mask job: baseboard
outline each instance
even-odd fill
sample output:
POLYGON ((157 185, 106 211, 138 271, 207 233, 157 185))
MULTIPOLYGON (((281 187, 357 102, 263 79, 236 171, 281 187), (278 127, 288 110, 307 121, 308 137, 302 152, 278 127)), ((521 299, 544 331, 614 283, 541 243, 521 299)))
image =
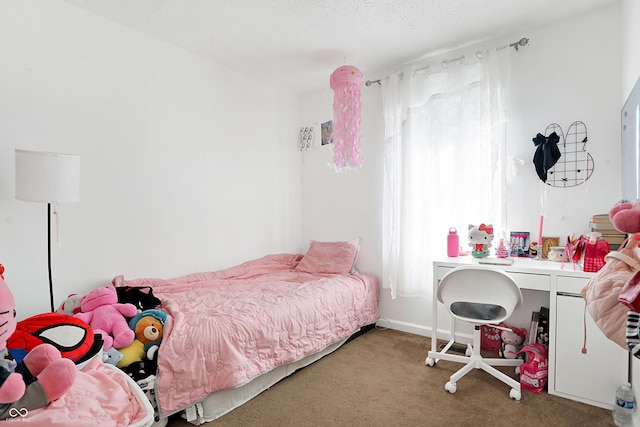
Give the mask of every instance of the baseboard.
POLYGON ((425 326, 392 319, 380 318, 375 325, 379 328, 387 328, 397 330, 427 337, 431 337, 431 328, 425 326))
MULTIPOLYGON (((379 328, 387 328, 423 336, 431 338, 432 334, 432 328, 422 325, 386 318, 380 318, 375 325, 379 328)), ((456 342, 463 343, 470 343, 474 340, 472 334, 461 333, 457 333, 456 338, 456 342)), ((450 331, 439 330, 437 334, 438 340, 450 340, 450 331)))

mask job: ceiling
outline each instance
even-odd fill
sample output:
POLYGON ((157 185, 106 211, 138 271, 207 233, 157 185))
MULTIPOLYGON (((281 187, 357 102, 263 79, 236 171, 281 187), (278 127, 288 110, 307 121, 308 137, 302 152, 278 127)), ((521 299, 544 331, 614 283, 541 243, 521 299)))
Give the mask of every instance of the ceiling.
POLYGON ((383 77, 370 74, 442 49, 450 49, 474 41, 499 37, 520 32, 526 37, 526 29, 618 1, 612 0, 305 0, 63 0, 135 30, 180 47, 247 74, 299 93, 329 87, 329 76, 334 69, 343 64, 356 65, 369 80, 383 77))

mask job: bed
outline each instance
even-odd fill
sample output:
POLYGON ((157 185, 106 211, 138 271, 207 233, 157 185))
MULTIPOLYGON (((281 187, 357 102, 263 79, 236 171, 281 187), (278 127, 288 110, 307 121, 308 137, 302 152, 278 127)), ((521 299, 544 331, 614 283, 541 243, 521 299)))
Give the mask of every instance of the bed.
POLYGON ((161 309, 168 314, 162 342, 158 354, 158 369, 155 381, 155 395, 158 419, 156 425, 164 425, 168 416, 179 412, 194 425, 214 420, 244 403, 288 375, 337 349, 362 328, 375 322, 378 317, 378 283, 375 276, 358 273, 354 267, 358 249, 356 241, 346 242, 312 242, 306 255, 292 254, 270 255, 221 271, 192 274, 169 280, 146 278, 123 281, 123 286, 151 286, 155 296, 161 300, 161 309))

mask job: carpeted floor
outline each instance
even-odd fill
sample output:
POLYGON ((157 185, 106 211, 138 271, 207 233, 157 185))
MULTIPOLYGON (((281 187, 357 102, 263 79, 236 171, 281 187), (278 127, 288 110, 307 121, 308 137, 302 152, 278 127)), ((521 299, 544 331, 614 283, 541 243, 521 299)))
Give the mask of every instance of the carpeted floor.
MULTIPOLYGON (((543 393, 539 394, 522 390, 522 400, 514 401, 509 398, 509 387, 481 370, 474 370, 459 381, 456 394, 449 394, 443 388, 449 376, 462 365, 441 360, 435 367, 428 367, 424 363, 430 344, 429 338, 397 331, 374 329, 357 338, 337 351, 278 383, 249 402, 217 420, 207 423, 206 427, 233 426, 487 426, 495 427, 521 425, 568 426, 613 426, 611 411, 543 393)), ((184 427, 192 425, 174 416, 169 422, 168 427, 184 427)), ((506 372, 515 375, 512 368, 504 368, 506 372)))

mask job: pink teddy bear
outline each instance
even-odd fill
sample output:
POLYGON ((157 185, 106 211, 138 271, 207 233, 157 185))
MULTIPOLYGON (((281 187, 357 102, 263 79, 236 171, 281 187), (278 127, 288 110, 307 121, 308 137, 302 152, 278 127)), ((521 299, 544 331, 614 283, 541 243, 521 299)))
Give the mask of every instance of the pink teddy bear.
POLYGON ((118 349, 123 348, 132 343, 135 337, 134 332, 129 327, 125 317, 134 317, 137 313, 137 308, 132 304, 127 303, 123 304, 118 303, 117 293, 115 287, 111 286, 107 286, 93 290, 83 297, 81 304, 81 313, 78 313, 74 316, 84 321, 89 324, 94 332, 101 334, 104 342, 103 349, 106 350, 112 347, 118 349))

